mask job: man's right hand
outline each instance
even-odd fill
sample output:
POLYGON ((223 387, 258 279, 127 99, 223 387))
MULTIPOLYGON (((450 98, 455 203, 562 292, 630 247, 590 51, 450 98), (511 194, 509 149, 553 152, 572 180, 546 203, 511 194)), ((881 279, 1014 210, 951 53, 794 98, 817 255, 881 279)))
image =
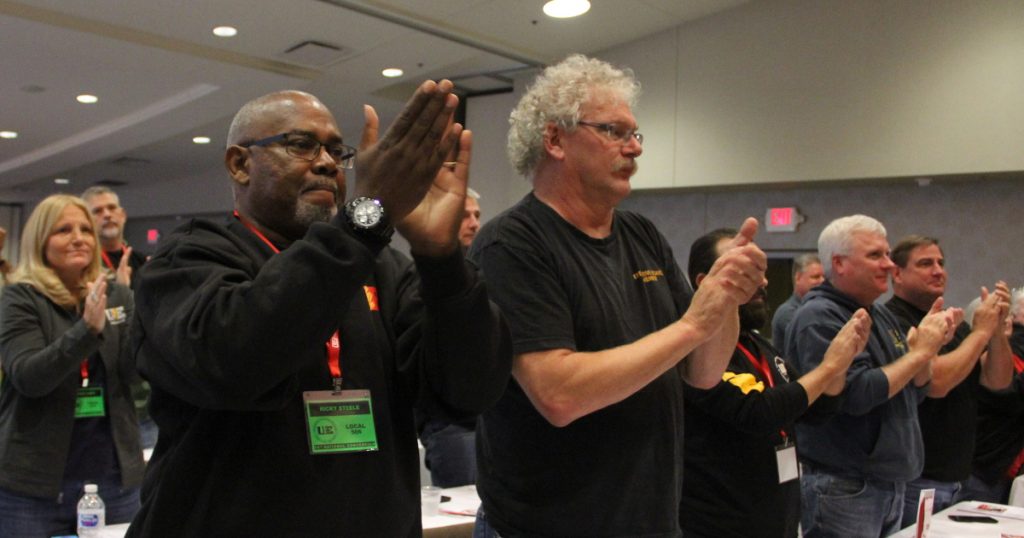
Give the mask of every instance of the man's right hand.
POLYGON ((127 287, 131 286, 132 269, 129 264, 129 260, 132 252, 132 247, 127 247, 123 253, 115 273, 115 281, 118 283, 127 287))
POLYGON ((917 327, 912 327, 907 336, 907 343, 911 350, 918 351, 934 359, 943 345, 948 341, 947 337, 955 328, 956 309, 943 310, 943 297, 938 297, 927 314, 917 327))
POLYGON ((439 82, 425 81, 416 91, 397 120, 391 126, 378 142, 379 120, 373 108, 368 105, 363 108, 366 121, 356 162, 357 180, 355 195, 379 199, 393 224, 400 222, 419 204, 430 187, 444 161, 459 138, 463 127, 451 121, 459 98, 452 93, 454 86, 449 80, 439 82))
POLYGON ((819 367, 826 369, 831 377, 829 383, 824 390, 825 394, 834 396, 839 394, 845 386, 845 380, 846 372, 851 364, 854 357, 864 350, 869 339, 872 321, 865 309, 859 308, 832 340, 819 367))
POLYGON ((996 293, 989 293, 986 287, 981 287, 981 303, 975 310, 972 320, 972 331, 978 331, 988 340, 1002 328, 1003 321, 1006 317, 1009 304, 1008 291, 1004 283, 997 283, 996 293))
POLYGON ((759 226, 755 218, 747 218, 739 232, 727 245, 698 288, 682 321, 693 326, 707 338, 716 332, 728 316, 735 316, 739 306, 746 303, 760 287, 766 285, 765 272, 767 265, 766 254, 752 242, 759 226))

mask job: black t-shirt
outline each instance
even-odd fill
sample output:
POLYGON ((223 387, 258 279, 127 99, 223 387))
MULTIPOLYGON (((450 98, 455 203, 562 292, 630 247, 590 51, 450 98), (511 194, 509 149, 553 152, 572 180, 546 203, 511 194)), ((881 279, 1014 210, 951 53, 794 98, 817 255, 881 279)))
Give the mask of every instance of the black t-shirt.
MULTIPOLYGON (((679 536, 678 515, 682 473, 683 384, 679 373, 673 368, 627 399, 578 419, 564 428, 555 428, 538 413, 517 383, 511 381, 503 397, 478 423, 478 488, 488 520, 504 536, 679 536)), ((482 267, 490 294, 503 310, 512 334, 515 354, 562 348, 590 352, 628 344, 679 319, 689 303, 691 290, 672 255, 670 247, 651 222, 635 214, 616 210, 610 237, 591 239, 530 193, 514 207, 489 222, 476 238, 469 256, 482 267)))
MULTIPOLYGON (((979 361, 965 379, 942 398, 927 398, 919 405, 918 416, 925 448, 925 463, 922 478, 945 482, 965 481, 969 478, 975 446, 975 435, 977 420, 977 403, 978 391, 983 390, 980 385, 981 366, 979 361)), ((886 305, 897 318, 904 333, 919 325, 926 313, 895 295, 886 305)), ((946 354, 958 348, 971 331, 967 323, 960 323, 951 341, 940 350, 939 354, 946 354)))
MULTIPOLYGON (((707 391, 686 386, 686 430, 685 475, 680 520, 687 537, 742 538, 751 536, 796 537, 800 514, 800 482, 797 478, 780 484, 775 448, 784 443, 783 430, 790 441, 795 438, 792 423, 808 409, 806 390, 795 381, 795 370, 787 367, 773 347, 758 334, 742 331, 739 342, 757 359, 763 357, 771 369, 772 383, 739 347, 734 353, 720 383, 707 391)), ((836 400, 827 397, 817 401, 833 405, 836 400)))
POLYGON ((1017 371, 1008 390, 992 392, 984 391, 979 396, 979 406, 976 447, 973 462, 973 474, 989 485, 1008 482, 1012 478, 1009 474, 1013 462, 1024 447, 1024 373, 1017 371))
POLYGON ((118 482, 120 478, 119 466, 110 421, 110 393, 106 381, 106 370, 99 354, 95 352, 88 360, 89 387, 99 387, 103 389, 105 415, 101 417, 77 418, 73 424, 71 443, 64 475, 64 482, 83 481, 118 482))

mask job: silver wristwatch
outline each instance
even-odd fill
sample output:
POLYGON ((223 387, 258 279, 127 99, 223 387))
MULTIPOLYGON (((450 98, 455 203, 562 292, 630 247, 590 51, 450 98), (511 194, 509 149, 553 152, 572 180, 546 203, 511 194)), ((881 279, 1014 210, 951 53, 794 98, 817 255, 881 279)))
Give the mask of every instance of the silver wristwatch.
POLYGON ((364 197, 359 197, 352 200, 345 205, 345 215, 348 222, 354 231, 362 235, 366 235, 382 241, 389 241, 393 233, 393 228, 380 201, 372 198, 364 197))

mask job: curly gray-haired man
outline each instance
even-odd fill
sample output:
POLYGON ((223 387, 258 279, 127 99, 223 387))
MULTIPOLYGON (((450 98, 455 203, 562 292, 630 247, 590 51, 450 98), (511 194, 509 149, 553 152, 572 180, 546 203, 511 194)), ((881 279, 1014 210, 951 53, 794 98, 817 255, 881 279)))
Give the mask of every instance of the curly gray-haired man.
POLYGON ((736 344, 739 328, 738 309, 764 281, 765 254, 752 242, 758 222, 748 219, 694 294, 676 263, 666 240, 645 217, 615 208, 628 194, 644 142, 631 109, 640 89, 631 72, 578 54, 544 70, 511 114, 508 152, 515 169, 532 180, 533 192, 483 227, 469 253, 484 271, 492 296, 506 314, 513 337, 514 378, 500 402, 478 422, 478 489, 483 503, 477 530, 484 535, 531 536, 680 536, 679 509, 682 474, 682 402, 684 382, 706 388, 717 384, 736 344))

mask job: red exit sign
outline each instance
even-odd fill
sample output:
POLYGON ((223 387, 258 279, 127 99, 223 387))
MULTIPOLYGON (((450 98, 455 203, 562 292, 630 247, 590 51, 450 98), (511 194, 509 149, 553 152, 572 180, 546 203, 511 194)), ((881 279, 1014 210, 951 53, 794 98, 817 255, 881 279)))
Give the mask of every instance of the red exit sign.
POLYGON ((765 219, 765 229, 769 232, 795 232, 799 224, 803 221, 803 217, 796 207, 776 207, 767 209, 765 219))

